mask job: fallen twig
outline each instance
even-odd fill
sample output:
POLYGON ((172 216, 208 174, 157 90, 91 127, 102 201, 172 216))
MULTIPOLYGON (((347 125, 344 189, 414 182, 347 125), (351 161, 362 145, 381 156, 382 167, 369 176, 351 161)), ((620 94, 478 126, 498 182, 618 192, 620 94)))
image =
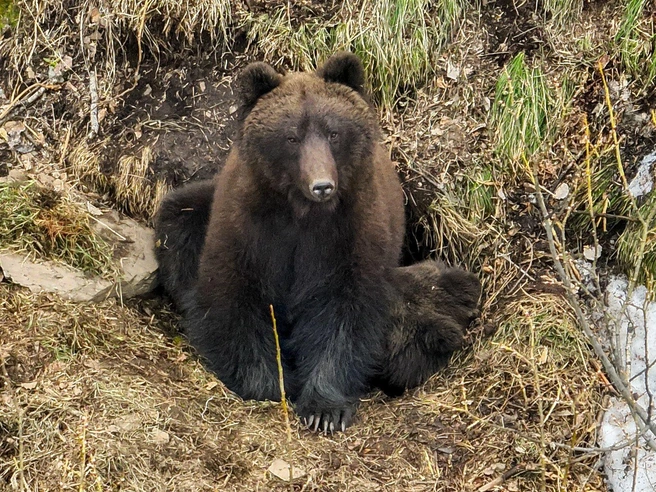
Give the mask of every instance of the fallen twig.
POLYGON ((20 105, 27 106, 33 103, 44 94, 47 89, 53 87, 53 86, 40 83, 35 83, 24 90, 14 99, 10 103, 0 114, 0 124, 3 124, 10 115, 13 110, 20 105), (36 88, 38 89, 28 96, 27 95, 35 89, 36 88))
POLYGON ((477 492, 486 492, 493 489, 495 487, 500 485, 509 478, 522 472, 525 468, 525 466, 521 464, 517 464, 506 471, 501 475, 489 482, 479 488, 477 492))
MULTIPOLYGON (((276 357, 279 379, 279 384, 281 396, 281 405, 286 426, 287 440, 287 444, 291 443, 292 439, 291 429, 289 415, 289 409, 287 403, 284 385, 284 376, 282 362, 282 357, 277 328, 277 322, 274 311, 273 305, 270 305, 270 311, 276 348, 276 357)), ((289 476, 290 486, 293 479, 293 463, 292 459, 289 459, 289 476)))
POLYGON ((89 87, 91 103, 90 106, 90 120, 91 130, 87 138, 93 138, 98 135, 99 130, 98 109, 97 75, 96 70, 89 70, 89 87))

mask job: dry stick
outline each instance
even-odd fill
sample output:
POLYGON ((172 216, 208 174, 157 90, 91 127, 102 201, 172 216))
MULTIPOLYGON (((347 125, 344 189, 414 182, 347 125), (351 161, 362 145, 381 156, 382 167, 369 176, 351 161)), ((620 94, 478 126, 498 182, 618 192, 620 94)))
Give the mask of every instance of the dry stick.
MULTIPOLYGON (((619 144, 619 139, 617 133, 617 126, 612 104, 610 97, 610 92, 606 80, 602 62, 598 61, 598 69, 600 73, 604 89, 605 101, 609 111, 609 115, 611 126, 611 133, 613 140, 615 154, 618 165, 618 170, 625 190, 628 190, 628 182, 623 168, 619 144)), ((635 200, 632 200, 632 204, 636 209, 637 207, 635 200)))
POLYGON ((51 88, 51 86, 40 83, 35 83, 24 90, 9 103, 8 107, 4 109, 0 115, 0 124, 4 123, 5 119, 9 117, 12 111, 19 105, 27 106, 31 104, 42 95, 45 93, 46 89, 51 88), (26 95, 35 88, 39 88, 34 92, 30 96, 23 100, 26 95))
POLYGON ((525 465, 519 464, 512 467, 501 475, 493 480, 482 486, 476 492, 486 492, 502 484, 507 479, 524 471, 525 465))
POLYGON ((90 105, 90 120, 91 130, 88 136, 90 139, 95 137, 99 132, 98 105, 99 100, 98 96, 97 85, 97 73, 95 69, 89 72, 89 87, 91 104, 90 105))
MULTIPOLYGON (((281 405, 283 412, 286 427, 287 439, 287 444, 291 443, 292 439, 288 405, 287 404, 286 395, 284 385, 284 378, 282 362, 282 358, 277 327, 277 322, 274 311, 273 305, 270 305, 270 311, 276 348, 276 357, 279 379, 279 384, 281 396, 281 405)), ((293 468, 292 461, 290 458, 289 463, 289 480, 292 481, 293 477, 293 468)))
MULTIPOLYGON (((537 177, 537 170, 530 166, 524 155, 523 160, 536 191, 536 196, 543 218, 543 223, 547 236, 550 251, 555 268, 565 287, 567 299, 574 310, 580 325, 613 384, 629 407, 641 432, 646 426, 656 437, 656 423, 652 422, 647 412, 636 403, 626 381, 615 368, 604 351, 600 343, 594 334, 577 300, 574 296, 571 280, 565 271, 558 254, 554 241, 552 224, 537 177)), ((656 441, 645 436, 645 440, 652 450, 656 450, 656 441)))
MULTIPOLYGON (((600 249, 597 232, 597 225, 595 221, 594 203, 592 193, 592 181, 591 158, 591 152, 590 131, 588 123, 587 116, 584 115, 585 145, 585 156, 586 172, 587 196, 588 206, 595 248, 593 259, 593 271, 597 272, 597 260, 600 249)), ((594 278, 596 290, 601 293, 601 287, 599 281, 598 275, 595 274, 594 278)), ((565 233, 565 231, 563 227, 563 237, 565 233)))

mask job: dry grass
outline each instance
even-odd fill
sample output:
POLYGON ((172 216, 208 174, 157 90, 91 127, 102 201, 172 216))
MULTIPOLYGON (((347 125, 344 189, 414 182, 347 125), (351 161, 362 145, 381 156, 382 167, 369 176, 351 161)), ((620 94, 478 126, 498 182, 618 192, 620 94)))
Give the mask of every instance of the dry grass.
POLYGON ((110 177, 110 181, 113 185, 114 194, 118 203, 124 204, 123 209, 132 215, 144 217, 152 217, 156 211, 161 200, 169 188, 163 181, 151 178, 151 167, 153 159, 153 151, 151 147, 147 146, 141 149, 141 156, 123 155, 118 162, 118 175, 110 177))
POLYGON ((458 357, 451 368, 420 389, 400 399, 389 400, 377 395, 362 404, 358 421, 348 433, 325 437, 308 433, 292 418, 292 444, 286 444, 284 419, 278 403, 240 402, 190 357, 184 345, 162 334, 174 319, 159 307, 157 318, 110 301, 99 305, 71 304, 48 296, 35 297, 1 285, 0 308, 6 321, 0 328, 0 389, 0 479, 12 489, 41 490, 104 490, 118 487, 129 490, 286 490, 286 484, 264 472, 275 458, 284 458, 308 473, 294 483, 311 490, 377 490, 475 490, 513 468, 515 474, 508 478, 507 490, 539 490, 542 482, 548 490, 602 490, 601 478, 592 470, 596 456, 568 451, 567 446, 592 446, 601 395, 596 369, 588 364, 588 350, 561 300, 541 295, 513 303, 499 314, 499 331, 490 339, 477 341, 472 349, 458 357))
MULTIPOLYGON (((197 39, 215 34, 217 44, 230 37, 229 19, 249 28, 250 46, 237 63, 257 57, 281 67, 310 69, 336 49, 351 48, 366 62, 375 98, 381 105, 387 141, 402 176, 422 256, 429 253, 478 272, 485 286, 482 324, 493 336, 473 335, 471 347, 456 357, 451 367, 405 397, 393 401, 376 394, 363 402, 355 427, 335 437, 310 436, 292 416, 292 443, 286 444, 286 427, 278 403, 241 402, 198 364, 178 337, 168 335, 177 320, 164 306, 144 301, 126 308, 112 301, 97 305, 75 305, 0 285, 0 483, 12 490, 287 490, 290 486, 264 472, 274 459, 284 458, 308 473, 294 482, 293 490, 604 491, 594 448, 597 418, 609 387, 560 293, 535 202, 535 190, 522 167, 525 158, 536 166, 566 260, 579 257, 593 236, 605 245, 599 267, 614 268, 613 238, 625 272, 634 269, 638 251, 646 280, 654 274, 653 222, 638 222, 651 216, 653 197, 632 207, 619 174, 632 175, 632 165, 654 138, 653 127, 640 123, 638 108, 648 105, 652 25, 644 0, 588 3, 566 0, 525 3, 491 2, 478 6, 458 1, 251 2, 251 10, 224 11, 228 2, 170 3, 165 1, 102 3, 97 14, 84 1, 15 2, 21 12, 14 35, 0 41, 7 75, 12 118, 24 118, 57 149, 69 129, 58 165, 65 165, 81 190, 87 185, 133 215, 150 215, 166 186, 153 175, 157 138, 115 151, 125 140, 112 129, 120 113, 138 112, 139 97, 127 100, 144 63, 161 64, 166 77, 180 69, 166 57, 179 50, 199 51, 189 65, 217 55, 197 39), (89 68, 97 69, 100 106, 106 113, 99 139, 87 139, 91 95, 87 89, 89 68), (67 80, 48 87, 42 101, 25 104, 66 53, 75 55, 67 80), (595 64, 601 57, 606 63, 621 159, 627 167, 620 172, 602 85, 595 64), (75 86, 63 94, 73 101, 64 116, 50 117, 66 81, 75 86), (570 196, 557 200, 553 193, 562 182, 570 186, 570 196), (85 12, 82 36, 74 12, 85 12), (120 163, 108 174, 108 158, 120 163), (635 81, 625 84, 624 69, 635 81), (28 78, 28 65, 38 74, 28 78)), ((164 131, 189 131, 182 120, 153 120, 164 131)), ((139 116, 128 121, 145 134, 148 129, 139 116)), ((49 167, 58 161, 45 151, 42 157, 49 167)))
POLYGON ((13 0, 7 2, 6 12, 14 12, 16 32, 26 35, 11 38, 0 46, 9 52, 9 65, 20 74, 25 66, 39 63, 44 50, 57 59, 64 55, 59 50, 66 42, 74 41, 78 49, 91 50, 90 62, 95 59, 96 47, 103 49, 96 60, 109 64, 117 61, 113 55, 124 48, 125 40, 133 35, 141 48, 142 44, 156 54, 167 48, 166 40, 171 36, 180 38, 189 43, 204 33, 221 47, 228 41, 228 27, 232 20, 231 2, 224 0, 194 0, 182 3, 170 0, 150 0, 143 2, 131 0, 89 2, 85 0, 13 0), (49 24, 58 27, 46 34, 39 25, 49 24), (95 33, 91 38, 84 39, 84 35, 95 33), (69 22, 78 28, 72 31, 69 22))

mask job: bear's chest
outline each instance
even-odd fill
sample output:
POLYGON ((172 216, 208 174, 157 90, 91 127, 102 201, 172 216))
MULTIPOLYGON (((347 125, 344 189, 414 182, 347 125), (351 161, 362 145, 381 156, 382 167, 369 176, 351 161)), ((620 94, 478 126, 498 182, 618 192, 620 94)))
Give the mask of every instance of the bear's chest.
POLYGON ((267 296, 280 303, 288 304, 290 299, 321 289, 328 285, 335 274, 347 268, 352 247, 352 235, 344 220, 337 215, 332 214, 328 216, 310 217, 302 222, 285 217, 268 217, 256 229, 260 234, 250 243, 254 246, 251 256, 253 266, 258 272, 267 296))

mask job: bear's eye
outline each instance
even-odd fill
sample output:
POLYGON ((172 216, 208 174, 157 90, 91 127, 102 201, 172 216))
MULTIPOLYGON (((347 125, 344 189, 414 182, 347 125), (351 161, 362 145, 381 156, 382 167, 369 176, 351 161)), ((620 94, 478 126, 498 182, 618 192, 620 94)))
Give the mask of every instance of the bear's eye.
POLYGON ((334 131, 329 134, 329 139, 334 142, 338 140, 339 134, 339 133, 334 131))
POLYGON ((287 136, 287 141, 292 144, 298 144, 299 142, 298 138, 297 138, 293 136, 289 136, 288 138, 287 136))

